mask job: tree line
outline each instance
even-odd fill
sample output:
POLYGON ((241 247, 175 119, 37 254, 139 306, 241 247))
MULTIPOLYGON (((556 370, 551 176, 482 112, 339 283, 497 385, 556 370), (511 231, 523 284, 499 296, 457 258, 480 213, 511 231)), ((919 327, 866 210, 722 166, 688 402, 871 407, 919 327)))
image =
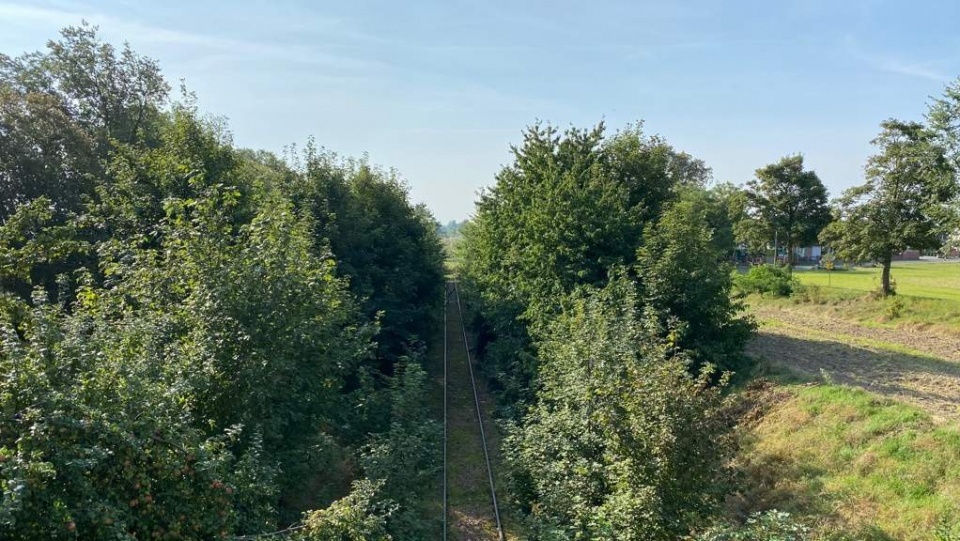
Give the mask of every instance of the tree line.
POLYGON ((236 148, 223 120, 200 115, 191 93, 174 99, 156 61, 101 41, 92 26, 68 27, 42 51, 14 57, 0 55, 0 224, 0 537, 7 539, 223 539, 275 531, 293 525, 297 539, 423 538, 433 525, 419 512, 437 467, 440 429, 424 409, 428 380, 420 365, 427 340, 436 327, 443 290, 442 254, 435 220, 423 206, 412 204, 400 175, 362 160, 344 159, 309 142, 301 149, 292 148, 283 156, 236 148))
POLYGON ((933 102, 925 123, 886 121, 866 168, 866 182, 830 204, 824 185, 798 154, 762 168, 745 188, 714 183, 708 165, 633 124, 611 134, 603 124, 587 129, 531 125, 468 221, 441 228, 423 206, 413 205, 397 172, 341 157, 310 142, 279 155, 235 147, 224 120, 202 115, 189 91, 175 98, 155 61, 101 41, 92 27, 67 28, 43 51, 0 59, 0 473, 0 537, 7 539, 226 539, 285 530, 301 540, 430 538, 441 517, 427 514, 442 432, 427 412, 427 375, 421 365, 443 298, 441 233, 464 235, 456 247, 463 289, 471 304, 482 364, 498 397, 510 499, 534 539, 676 539, 705 527, 733 484, 726 466, 735 446, 728 382, 751 368, 743 346, 754 327, 733 289, 733 254, 738 246, 764 253, 772 237, 792 249, 818 239, 846 258, 882 262, 888 293, 890 256, 899 249, 931 247, 956 227, 956 173, 960 160, 960 84, 933 102))
MULTIPOLYGON (((726 391, 731 378, 749 376, 751 362, 742 349, 754 326, 733 286, 735 251, 764 254, 771 243, 786 245, 786 267, 793 265, 794 248, 819 241, 850 261, 876 261, 884 266, 883 293, 890 294, 889 267, 895 252, 936 247, 946 231, 956 230, 960 85, 932 104, 927 124, 885 120, 865 170, 866 182, 832 202, 816 172, 805 169, 803 155, 791 155, 757 170, 755 178, 743 187, 714 183, 708 166, 634 124, 611 134, 602 123, 593 128, 560 130, 550 124, 535 124, 525 131, 522 143, 512 148, 513 161, 501 169, 493 186, 480 193, 474 216, 462 228, 464 238, 459 250, 461 279, 472 306, 481 362, 492 384, 506 428, 502 449, 511 499, 532 539, 678 539, 699 532, 703 539, 753 539, 751 531, 712 525, 723 496, 733 488, 727 461, 737 446, 731 430, 737 419, 726 391)), ((793 531, 775 512, 757 518, 753 523, 793 531)))
POLYGON ((721 373, 747 367, 742 347, 752 327, 731 293, 730 239, 713 233, 731 226, 722 205, 707 187, 711 172, 703 163, 634 125, 609 135, 604 126, 562 131, 540 123, 525 131, 523 143, 513 149, 514 161, 499 172, 494 186, 481 194, 474 217, 464 229, 462 280, 474 307, 482 361, 493 382, 508 429, 503 445, 512 503, 523 514, 532 539, 677 539, 711 514, 724 490, 724 462, 732 448, 723 388, 729 376, 721 373))
POLYGON ((923 251, 941 248, 947 239, 955 238, 960 227, 958 174, 960 170, 960 139, 956 133, 960 124, 960 85, 959 81, 946 88, 942 96, 931 101, 924 122, 889 119, 881 122, 880 133, 871 142, 877 149, 864 166, 864 183, 846 190, 832 202, 828 202, 828 192, 814 171, 805 170, 802 155, 789 156, 756 171, 756 178, 740 189, 730 184, 713 189, 729 201, 735 241, 749 254, 765 254, 770 243, 786 246, 785 264, 789 268, 794 262, 794 248, 818 243, 837 256, 854 263, 868 262, 882 265, 881 293, 885 296, 895 293, 891 281, 891 264, 894 256, 908 249, 923 251))

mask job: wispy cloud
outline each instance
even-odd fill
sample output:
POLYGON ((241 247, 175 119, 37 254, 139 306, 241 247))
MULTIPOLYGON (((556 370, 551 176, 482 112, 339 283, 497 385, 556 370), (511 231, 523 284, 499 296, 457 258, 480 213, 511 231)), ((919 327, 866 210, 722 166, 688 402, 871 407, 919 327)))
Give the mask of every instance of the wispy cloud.
MULTIPOLYGON (((62 26, 76 24, 83 20, 99 26, 103 32, 134 39, 137 43, 149 43, 197 49, 198 54, 210 54, 259 57, 267 59, 328 67, 354 71, 366 70, 378 65, 374 62, 335 52, 330 48, 295 46, 261 40, 257 41, 204 33, 195 33, 160 27, 76 7, 72 9, 49 8, 7 3, 0 3, 0 19, 21 24, 38 24, 62 26)), ((331 20, 319 26, 333 29, 343 26, 331 20)), ((351 33, 350 37, 357 38, 356 33, 351 33)))
POLYGON ((936 68, 937 62, 929 60, 921 61, 906 59, 900 56, 874 52, 865 51, 851 35, 844 38, 844 48, 847 53, 856 59, 864 63, 873 69, 905 76, 941 82, 948 80, 950 77, 936 68))
POLYGON ((910 63, 891 58, 889 59, 881 59, 875 66, 882 70, 913 77, 917 77, 935 81, 945 81, 950 78, 944 73, 930 67, 924 63, 910 63))

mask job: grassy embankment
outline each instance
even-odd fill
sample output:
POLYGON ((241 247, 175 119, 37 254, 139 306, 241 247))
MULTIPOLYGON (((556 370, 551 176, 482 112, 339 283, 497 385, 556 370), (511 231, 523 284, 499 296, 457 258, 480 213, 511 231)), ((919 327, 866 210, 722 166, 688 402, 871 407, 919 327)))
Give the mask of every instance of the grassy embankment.
POLYGON ((878 286, 879 268, 841 272, 801 271, 795 274, 802 283, 820 285, 818 303, 781 299, 750 299, 762 326, 750 352, 760 358, 760 370, 776 383, 764 390, 745 393, 758 399, 764 414, 747 422, 736 466, 743 475, 739 494, 727 503, 731 517, 769 508, 784 510, 814 526, 818 539, 960 539, 960 381, 960 366, 950 348, 960 327, 960 264, 897 264, 893 270, 901 300, 898 317, 890 317, 891 300, 877 301, 864 296, 878 286), (945 343, 927 347, 940 333, 945 343))
POLYGON ((960 427, 935 423, 923 410, 860 389, 834 384, 786 384, 764 392, 767 411, 747 432, 736 465, 743 476, 739 494, 728 502, 728 511, 732 516, 773 508, 785 511, 813 526, 818 539, 885 539, 926 540, 937 539, 938 531, 951 530, 960 535, 960 427))

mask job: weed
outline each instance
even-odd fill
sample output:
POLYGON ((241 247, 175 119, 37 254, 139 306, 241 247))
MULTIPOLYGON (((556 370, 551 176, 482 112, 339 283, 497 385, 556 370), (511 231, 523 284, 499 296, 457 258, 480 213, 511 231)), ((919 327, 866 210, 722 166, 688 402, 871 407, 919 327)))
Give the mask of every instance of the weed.
POLYGON ((894 297, 887 300, 884 305, 884 314, 887 320, 899 319, 905 307, 905 304, 902 298, 898 297, 894 297))

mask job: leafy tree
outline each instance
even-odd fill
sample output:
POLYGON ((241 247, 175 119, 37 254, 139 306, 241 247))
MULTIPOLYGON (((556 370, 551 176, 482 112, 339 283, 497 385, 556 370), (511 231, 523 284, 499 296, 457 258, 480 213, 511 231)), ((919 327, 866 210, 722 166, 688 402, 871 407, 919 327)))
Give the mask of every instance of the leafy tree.
POLYGON ((66 29, 47 52, 0 59, 0 365, 0 495, 0 538, 17 540, 54 539, 218 538, 272 531, 297 519, 303 511, 337 503, 308 517, 304 534, 316 538, 389 538, 386 532, 413 533, 422 490, 403 490, 429 472, 437 433, 422 406, 425 374, 409 359, 394 378, 370 369, 369 364, 423 355, 418 336, 428 332, 442 286, 436 223, 423 207, 411 205, 399 176, 354 161, 328 170, 334 180, 319 182, 266 153, 236 150, 222 121, 200 119, 193 99, 167 106, 166 87, 155 63, 99 41, 92 27, 66 29), (383 483, 359 482, 353 494, 342 498, 363 473, 383 483))
POLYGON ((443 288, 443 255, 436 222, 424 206, 411 204, 408 198, 408 189, 395 171, 383 171, 363 161, 340 160, 335 154, 316 149, 311 142, 293 165, 293 175, 287 178, 283 189, 300 209, 310 214, 316 222, 315 245, 320 254, 330 251, 337 255, 339 274, 349 279, 350 288, 360 299, 365 313, 370 317, 379 317, 381 328, 379 340, 383 372, 389 373, 397 359, 407 353, 410 339, 427 337, 436 321, 443 288))
MULTIPOLYGON (((11 216, 19 206, 41 197, 50 202, 53 225, 70 224, 76 228, 78 237, 91 242, 96 235, 95 220, 84 220, 88 205, 97 203, 98 198, 113 182, 113 175, 104 167, 118 146, 139 147, 158 145, 158 128, 165 123, 163 108, 167 102, 169 89, 154 61, 137 55, 127 45, 120 51, 97 38, 96 29, 85 23, 79 27, 68 27, 61 31, 61 39, 48 42, 46 51, 26 54, 15 58, 0 54, 0 220, 11 216)), ((58 275, 71 273, 81 267, 95 267, 94 252, 36 264, 30 271, 33 280, 53 292, 70 285, 57 279, 58 275)), ((7 284, 25 298, 29 298, 29 288, 18 284, 7 284)))
POLYGON ((602 124, 588 130, 572 128, 561 135, 553 126, 534 125, 525 132, 523 146, 513 148, 514 162, 499 172, 496 185, 481 195, 468 239, 466 273, 487 298, 494 297, 523 306, 528 320, 556 311, 556 300, 582 284, 602 285, 606 280, 610 266, 632 264, 646 223, 657 218, 665 205, 677 197, 677 187, 683 183, 694 185, 709 171, 702 163, 677 152, 658 137, 646 137, 637 125, 605 138, 602 124))
POLYGON ((234 214, 230 221, 235 225, 248 221, 252 215, 251 187, 241 183, 237 170, 238 161, 227 136, 218 132, 216 126, 199 120, 193 107, 179 104, 157 124, 157 145, 153 147, 118 144, 107 166, 108 178, 97 184, 97 204, 91 206, 88 216, 92 230, 102 239, 128 239, 140 244, 156 246, 161 227, 167 212, 166 206, 171 199, 187 200, 200 198, 210 186, 229 186, 238 199, 229 208, 234 214))
POLYGON ((756 171, 756 178, 748 183, 748 196, 753 216, 769 239, 777 237, 783 241, 787 250, 787 264, 792 267, 795 247, 814 242, 822 229, 830 220, 830 212, 827 202, 827 191, 814 171, 804 171, 802 155, 789 156, 756 171))
POLYGON ((509 402, 530 399, 531 382, 536 373, 536 357, 529 334, 558 312, 560 300, 580 285, 603 285, 612 266, 632 266, 647 223, 656 219, 668 203, 677 198, 680 186, 696 186, 710 172, 702 163, 677 152, 660 138, 646 136, 637 125, 605 138, 603 124, 590 129, 571 128, 562 134, 553 126, 535 125, 525 131, 523 144, 512 148, 515 160, 498 173, 496 185, 480 195, 475 218, 465 230, 463 275, 468 291, 483 317, 480 347, 500 390, 509 402))
POLYGON ((749 213, 749 198, 747 190, 741 186, 736 186, 730 183, 720 183, 710 189, 711 197, 724 212, 726 218, 720 227, 713 225, 715 231, 714 235, 719 239, 726 239, 732 237, 733 249, 740 251, 741 247, 745 250, 741 255, 745 256, 760 255, 764 254, 769 241, 766 237, 766 233, 756 220, 752 219, 749 213))
POLYGON ((689 201, 701 210, 703 222, 711 232, 711 241, 721 259, 731 260, 737 247, 736 225, 746 218, 745 209, 746 196, 744 191, 728 183, 723 183, 708 189, 701 187, 689 187, 678 189, 678 196, 680 200, 689 201))
POLYGON ((47 52, 29 53, 16 58, 0 54, 0 195, 0 219, 10 215, 17 206, 40 196, 47 196, 59 213, 78 212, 85 197, 93 197, 97 179, 103 174, 101 165, 116 144, 137 145, 154 142, 163 107, 167 101, 169 89, 154 60, 137 55, 127 45, 120 52, 97 37, 97 28, 84 24, 79 27, 67 27, 61 31, 61 39, 48 41, 47 52))
MULTIPOLYGON (((960 78, 946 87, 941 97, 935 99, 930 103, 927 115, 928 125, 938 145, 943 148, 946 158, 950 161, 955 176, 960 175, 960 78)), ((960 232, 960 200, 955 199, 939 211, 940 226, 948 244, 958 245, 952 241, 960 232)))
MULTIPOLYGON (((488 298, 494 297, 529 309, 528 318, 541 311, 553 312, 557 298, 582 283, 602 283, 610 265, 628 263, 632 256, 629 246, 631 232, 639 235, 639 219, 629 206, 629 194, 624 183, 609 182, 604 176, 602 151, 603 125, 587 130, 570 129, 561 138, 554 127, 537 125, 527 129, 522 146, 513 148, 514 163, 499 172, 495 186, 481 196, 468 251, 467 271, 488 298)), ((617 163, 622 178, 643 179, 633 172, 641 166, 617 163)))
POLYGON ((539 349, 541 364, 539 401, 509 432, 504 447, 516 503, 529 513, 535 537, 545 539, 678 539, 716 504, 724 457, 726 422, 722 414, 720 388, 709 386, 707 373, 695 378, 687 371, 688 359, 660 337, 663 333, 651 309, 644 309, 629 278, 615 277, 603 290, 582 289, 566 303, 564 312, 549 325, 539 349))
POLYGON ((657 222, 648 225, 645 236, 646 242, 638 251, 637 270, 638 280, 645 304, 658 314, 665 328, 672 320, 671 341, 691 354, 698 366, 711 362, 724 370, 739 370, 747 360, 742 356, 742 348, 751 331, 751 323, 737 317, 744 306, 731 298, 732 268, 726 259, 727 251, 716 244, 710 224, 712 205, 695 191, 692 196, 672 204, 657 222))
POLYGON ((49 96, 97 142, 102 156, 108 150, 111 139, 126 144, 149 140, 151 121, 161 110, 169 95, 169 86, 161 75, 159 66, 154 60, 137 55, 127 44, 119 53, 111 44, 101 41, 97 35, 97 27, 84 23, 78 27, 66 27, 61 32, 61 39, 48 41, 48 53, 29 53, 17 58, 0 55, 0 82, 24 94, 49 96))
POLYGON ((834 248, 841 257, 855 261, 874 261, 882 264, 881 289, 884 296, 893 293, 890 278, 892 255, 908 248, 920 249, 935 248, 940 244, 940 226, 944 223, 945 205, 956 195, 957 187, 954 172, 934 134, 922 124, 890 119, 881 124, 882 131, 872 142, 880 151, 868 160, 866 168, 866 183, 848 190, 837 201, 835 221, 821 235, 822 242, 834 248))
POLYGON ((47 197, 51 207, 62 220, 67 213, 81 211, 84 197, 93 193, 94 176, 99 170, 97 156, 92 139, 54 96, 37 93, 23 93, 0 81, 0 220, 5 220, 15 212, 18 207, 40 197, 47 197))
MULTIPOLYGON (((676 151, 661 136, 646 136, 642 130, 642 123, 628 126, 605 140, 602 149, 605 164, 606 174, 613 183, 625 186, 628 194, 627 206, 633 210, 633 214, 640 222, 645 223, 657 218, 665 205, 676 198, 679 189, 703 189, 712 177, 712 172, 703 161, 695 158, 686 153, 676 151)), ((627 238, 636 242, 635 231, 627 231, 627 238)))
POLYGON ((927 123, 933 137, 943 149, 946 156, 951 161, 955 171, 960 171, 960 78, 947 86, 941 96, 933 100, 929 105, 927 116, 927 123))

